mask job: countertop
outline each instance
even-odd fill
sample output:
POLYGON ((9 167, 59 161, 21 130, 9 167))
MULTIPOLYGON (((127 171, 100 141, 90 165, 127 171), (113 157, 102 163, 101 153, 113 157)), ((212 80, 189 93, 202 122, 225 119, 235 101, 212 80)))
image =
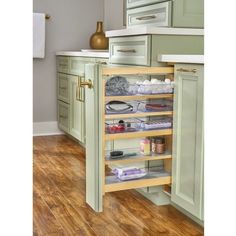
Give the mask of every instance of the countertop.
POLYGON ((96 51, 88 51, 84 52, 80 51, 60 51, 55 53, 57 54, 55 55, 60 56, 69 56, 74 57, 72 56, 79 57, 87 57, 104 58, 109 58, 109 53, 107 50, 106 52, 104 51, 100 52, 96 51))
POLYGON ((123 29, 118 30, 106 31, 106 36, 109 37, 129 36, 134 35, 144 35, 151 34, 172 35, 204 35, 204 29, 200 29, 184 28, 179 28, 161 27, 141 26, 143 27, 138 26, 140 27, 135 27, 123 29))
POLYGON ((164 62, 181 63, 185 63, 200 64, 204 64, 204 55, 188 55, 166 54, 161 54, 163 55, 158 55, 158 61, 160 62, 164 62))

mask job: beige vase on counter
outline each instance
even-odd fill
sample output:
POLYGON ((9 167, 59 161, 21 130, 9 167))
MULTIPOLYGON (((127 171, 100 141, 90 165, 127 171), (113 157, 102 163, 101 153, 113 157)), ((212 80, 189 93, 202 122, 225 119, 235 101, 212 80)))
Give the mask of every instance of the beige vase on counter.
POLYGON ((103 50, 108 49, 108 38, 105 37, 105 34, 103 30, 103 22, 99 21, 98 23, 97 21, 97 28, 95 33, 91 36, 90 41, 90 46, 92 49, 103 50))

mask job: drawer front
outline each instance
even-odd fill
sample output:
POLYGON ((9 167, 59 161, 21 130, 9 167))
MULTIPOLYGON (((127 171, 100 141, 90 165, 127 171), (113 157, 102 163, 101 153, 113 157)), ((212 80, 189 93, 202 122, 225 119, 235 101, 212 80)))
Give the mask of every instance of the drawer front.
POLYGON ((165 0, 127 0, 127 8, 132 8, 137 7, 144 6, 152 4, 159 2, 163 2, 165 0))
POLYGON ((59 128, 67 133, 69 133, 70 127, 70 105, 60 101, 58 101, 58 124, 59 128))
POLYGON ((137 65, 150 66, 150 49, 151 37, 152 36, 149 35, 145 36, 123 37, 114 38, 110 38, 109 43, 109 63, 118 64, 124 64, 137 65))
POLYGON ((56 62, 57 64, 57 72, 68 73, 69 71, 69 57, 57 56, 56 62))
POLYGON ((75 75, 84 76, 85 70, 85 64, 93 62, 95 62, 95 59, 94 58, 78 57, 70 57, 69 64, 69 73, 73 75, 75 75))
POLYGON ((58 78, 57 82, 58 86, 58 99, 67 103, 69 103, 69 76, 65 74, 58 73, 58 78))
POLYGON ((147 25, 163 27, 167 27, 171 26, 171 0, 167 2, 159 3, 154 5, 142 7, 134 9, 127 10, 127 26, 130 27, 143 25, 147 25))

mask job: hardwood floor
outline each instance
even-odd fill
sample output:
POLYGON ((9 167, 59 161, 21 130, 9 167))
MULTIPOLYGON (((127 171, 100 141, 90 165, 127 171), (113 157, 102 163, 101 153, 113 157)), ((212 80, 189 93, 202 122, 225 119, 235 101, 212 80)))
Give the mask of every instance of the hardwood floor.
POLYGON ((85 236, 183 236, 199 236, 204 234, 203 229, 191 220, 171 206, 157 206, 145 198, 135 190, 123 191, 112 193, 107 193, 104 198, 104 211, 101 213, 94 212, 85 202, 85 159, 83 149, 75 142, 64 135, 60 136, 34 137, 34 156, 33 169, 34 167, 33 205, 34 209, 33 214, 33 223, 34 235, 43 236, 68 236, 72 235, 85 236))

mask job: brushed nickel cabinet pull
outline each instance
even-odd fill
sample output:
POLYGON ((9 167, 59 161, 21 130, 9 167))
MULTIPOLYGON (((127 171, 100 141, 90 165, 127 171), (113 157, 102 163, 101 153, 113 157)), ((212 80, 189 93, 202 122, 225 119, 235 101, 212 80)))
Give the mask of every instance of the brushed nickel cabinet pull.
POLYGON ((128 50, 123 49, 119 49, 118 51, 117 49, 117 52, 130 53, 136 53, 136 50, 134 49, 126 49, 128 50))
POLYGON ((196 73, 197 71, 197 69, 187 69, 181 68, 176 70, 180 72, 185 72, 196 73))
POLYGON ((150 16, 136 17, 137 20, 148 20, 158 18, 154 15, 150 15, 150 16))

